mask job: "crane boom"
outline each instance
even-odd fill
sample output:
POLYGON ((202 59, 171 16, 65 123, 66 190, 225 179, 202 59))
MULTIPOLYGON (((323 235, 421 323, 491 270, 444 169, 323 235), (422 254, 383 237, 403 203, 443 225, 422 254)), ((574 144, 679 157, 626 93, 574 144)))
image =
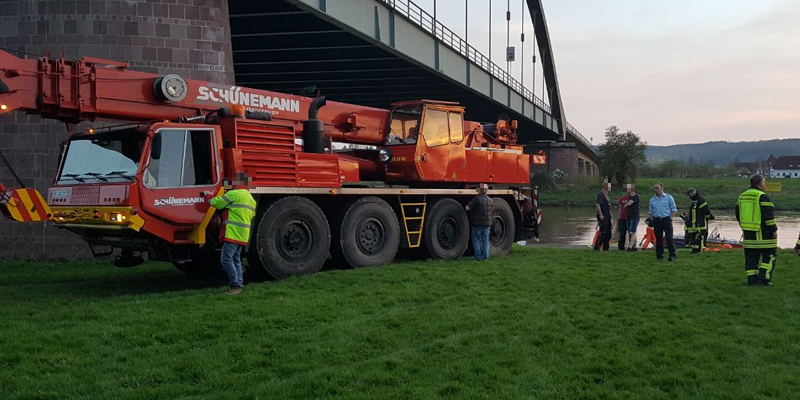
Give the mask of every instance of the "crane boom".
MULTIPOLYGON (((204 115, 221 107, 240 105, 251 111, 267 113, 274 119, 284 120, 299 124, 306 119, 313 98, 269 91, 189 79, 173 74, 163 76, 130 70, 128 63, 85 57, 75 61, 45 57, 38 59, 21 59, 0 49, 0 104, 3 112, 19 110, 70 123, 107 119, 127 121, 169 120, 204 115)), ((326 129, 333 140, 376 145, 384 143, 390 113, 386 110, 330 101, 319 113, 319 118, 326 122, 326 129)))

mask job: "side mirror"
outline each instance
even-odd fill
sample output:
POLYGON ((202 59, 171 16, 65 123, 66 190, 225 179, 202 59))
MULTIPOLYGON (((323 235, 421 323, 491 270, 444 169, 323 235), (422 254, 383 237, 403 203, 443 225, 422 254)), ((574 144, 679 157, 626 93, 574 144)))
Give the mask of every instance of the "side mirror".
POLYGON ((154 136, 152 141, 151 148, 151 158, 155 160, 159 160, 161 155, 162 145, 162 137, 161 132, 157 132, 154 136))

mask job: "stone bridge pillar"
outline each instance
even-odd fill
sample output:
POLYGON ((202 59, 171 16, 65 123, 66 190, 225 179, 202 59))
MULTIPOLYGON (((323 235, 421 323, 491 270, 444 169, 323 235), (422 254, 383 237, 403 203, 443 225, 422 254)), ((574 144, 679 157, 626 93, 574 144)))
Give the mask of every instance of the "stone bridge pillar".
MULTIPOLYGON (((174 73, 190 78, 233 84, 233 65, 227 0, 163 0, 19 1, 2 1, 0 16, 0 46, 41 55, 48 49, 55 58, 63 52, 71 59, 87 56, 131 62, 131 69, 163 74, 174 73)), ((45 196, 56 172, 60 143, 70 135, 62 123, 42 120, 38 117, 17 112, 0 116, 0 149, 9 159, 25 184, 41 191, 45 196)), ((73 234, 42 223, 23 224, 0 218, 0 257, 71 257, 88 255, 88 247, 73 234)), ((4 167, 0 167, 0 182, 16 186, 11 175, 4 167)), ((86 129, 83 123, 78 129, 86 129)))

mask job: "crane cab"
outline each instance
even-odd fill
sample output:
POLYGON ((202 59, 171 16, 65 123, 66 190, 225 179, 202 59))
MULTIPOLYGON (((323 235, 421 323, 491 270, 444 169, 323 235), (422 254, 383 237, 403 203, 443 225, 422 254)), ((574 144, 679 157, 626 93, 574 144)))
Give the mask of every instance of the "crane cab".
POLYGON ((209 216, 209 208, 203 193, 218 193, 222 185, 222 166, 220 160, 222 137, 218 126, 166 122, 121 129, 91 131, 74 135, 63 143, 60 164, 54 185, 49 189, 48 202, 52 209, 52 220, 56 225, 79 234, 90 243, 134 249, 143 251, 149 248, 145 231, 170 243, 204 243, 205 235, 198 235, 197 229, 209 216))
POLYGON ((530 179, 528 170, 529 156, 524 154, 521 146, 516 145, 516 123, 502 120, 490 125, 491 132, 486 131, 483 124, 464 120, 464 108, 454 102, 418 100, 393 104, 391 121, 385 149, 384 161, 388 160, 386 168, 386 177, 399 182, 429 182, 450 183, 453 188, 480 182, 495 182, 528 184, 530 179))
POLYGON ((461 182, 466 180, 465 138, 464 131, 464 108, 453 102, 421 100, 393 103, 392 116, 386 147, 392 156, 387 165, 387 176, 398 181, 461 182))

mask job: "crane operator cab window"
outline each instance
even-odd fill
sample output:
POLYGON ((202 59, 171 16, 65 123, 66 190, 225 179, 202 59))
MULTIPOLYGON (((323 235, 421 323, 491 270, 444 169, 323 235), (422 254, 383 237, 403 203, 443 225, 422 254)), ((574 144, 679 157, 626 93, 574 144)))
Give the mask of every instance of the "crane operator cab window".
POLYGON ((143 176, 144 185, 153 188, 192 186, 206 186, 213 185, 216 181, 216 177, 213 171, 214 164, 212 134, 211 130, 162 129, 156 132, 151 143, 149 162, 143 176))
POLYGON ((423 129, 423 136, 428 147, 433 147, 451 143, 456 143, 463 140, 463 114, 456 112, 449 112, 441 110, 431 109, 427 109, 425 115, 423 129))
POLYGON ((398 110, 393 112, 390 128, 390 132, 387 138, 387 145, 416 144, 419 133, 420 119, 421 113, 418 111, 400 111, 398 110))

